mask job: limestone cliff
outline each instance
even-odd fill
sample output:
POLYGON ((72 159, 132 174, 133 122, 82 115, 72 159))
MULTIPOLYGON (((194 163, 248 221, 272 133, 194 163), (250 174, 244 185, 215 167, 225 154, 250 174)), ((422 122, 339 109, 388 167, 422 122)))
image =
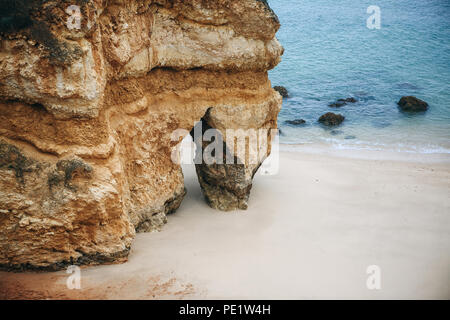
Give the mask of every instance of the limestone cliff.
MULTIPOLYGON (((85 264, 122 261, 126 259, 135 232, 159 229, 166 220, 166 215, 179 207, 185 193, 181 167, 172 161, 171 154, 178 141, 172 141, 171 134, 176 129, 191 130, 197 121, 221 130, 227 128, 276 128, 276 120, 281 104, 281 96, 271 88, 266 72, 278 63, 283 50, 274 36, 279 27, 278 19, 264 0, 152 0, 142 1, 134 0, 2 1, 0 14, 0 266, 9 269, 58 269, 73 263, 85 264)), ((201 185, 209 204, 213 207, 224 210, 246 207, 252 178, 260 163, 251 164, 245 161, 239 165, 196 165, 201 185)))

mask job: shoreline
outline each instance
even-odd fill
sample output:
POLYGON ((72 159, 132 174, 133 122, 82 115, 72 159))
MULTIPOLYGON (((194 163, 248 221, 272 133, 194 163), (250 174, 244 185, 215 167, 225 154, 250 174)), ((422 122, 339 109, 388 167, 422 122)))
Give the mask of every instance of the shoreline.
POLYGON ((442 163, 450 163, 450 153, 428 153, 404 151, 391 149, 392 148, 374 149, 375 150, 354 147, 354 148, 349 145, 344 147, 327 143, 296 143, 280 143, 280 151, 290 153, 302 153, 324 155, 354 159, 379 160, 391 160, 398 161, 419 162, 442 163))
POLYGON ((14 273, 0 272, 0 297, 8 299, 28 298, 37 299, 449 299, 450 292, 448 268, 450 264, 450 167, 447 157, 431 161, 426 157, 414 162, 409 156, 388 160, 381 152, 372 159, 366 155, 317 148, 316 153, 284 151, 281 145, 279 174, 271 176, 256 174, 247 211, 219 212, 208 207, 204 202, 192 165, 183 166, 187 195, 178 211, 168 216, 168 222, 160 232, 136 234, 127 263, 122 264, 81 267, 81 290, 68 290, 66 286, 67 275, 64 271, 45 273, 14 273), (381 290, 368 290, 366 267, 377 264, 382 270, 381 290))

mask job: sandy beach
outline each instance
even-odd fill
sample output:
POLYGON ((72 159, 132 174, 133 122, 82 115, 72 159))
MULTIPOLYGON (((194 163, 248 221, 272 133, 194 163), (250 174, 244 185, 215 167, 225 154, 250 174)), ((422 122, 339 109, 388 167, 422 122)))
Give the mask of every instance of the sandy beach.
POLYGON ((279 174, 270 176, 256 175, 248 210, 226 213, 213 210, 205 204, 192 165, 183 168, 188 194, 177 212, 169 216, 169 220, 161 232, 137 234, 128 262, 124 264, 81 267, 81 290, 69 290, 66 286, 67 274, 63 271, 52 273, 0 273, 0 298, 63 299, 275 299, 450 299, 450 155, 426 155, 391 153, 380 151, 367 152, 324 148, 298 147, 296 152, 281 151, 279 174), (372 264, 381 268, 381 290, 369 290, 366 285, 367 275, 366 270, 372 264))

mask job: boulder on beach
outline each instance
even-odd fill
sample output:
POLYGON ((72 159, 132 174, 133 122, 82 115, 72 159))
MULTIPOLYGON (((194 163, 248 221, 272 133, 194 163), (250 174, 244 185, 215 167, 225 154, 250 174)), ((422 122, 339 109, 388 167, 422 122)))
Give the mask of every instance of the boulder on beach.
POLYGON ((285 123, 291 125, 302 125, 306 123, 307 122, 303 119, 297 119, 293 120, 286 120, 285 123))
POLYGON ((339 99, 335 102, 328 105, 331 107, 341 107, 347 104, 348 103, 355 103, 358 101, 355 98, 351 97, 343 99, 339 99))
POLYGON ((427 111, 428 107, 428 103, 413 96, 404 96, 399 100, 398 104, 400 108, 402 111, 413 112, 422 112, 427 111))
POLYGON ((289 96, 288 90, 285 87, 281 86, 274 86, 273 89, 280 93, 280 95, 284 98, 290 97, 289 96))
POLYGON ((331 112, 328 112, 320 117, 318 121, 324 125, 329 126, 337 126, 341 124, 344 120, 345 118, 344 116, 340 114, 336 114, 331 112))

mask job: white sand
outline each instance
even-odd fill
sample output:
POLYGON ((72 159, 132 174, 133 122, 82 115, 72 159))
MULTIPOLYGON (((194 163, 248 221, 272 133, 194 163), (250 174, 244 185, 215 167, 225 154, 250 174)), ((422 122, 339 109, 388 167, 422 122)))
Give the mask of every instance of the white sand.
MULTIPOLYGON (((272 176, 256 176, 248 210, 229 213, 215 211, 205 204, 193 168, 188 166, 184 170, 188 194, 179 210, 170 217, 162 232, 137 235, 128 262, 121 265, 82 268, 82 288, 77 297, 128 298, 306 299, 337 299, 450 298, 450 155, 428 156, 396 155, 394 160, 387 160, 390 154, 377 152, 333 151, 324 149, 314 153, 281 153, 280 174, 272 176), (368 290, 366 286, 366 267, 377 264, 381 269, 381 290, 368 290)), ((55 281, 62 287, 67 276, 61 271, 55 281)))

